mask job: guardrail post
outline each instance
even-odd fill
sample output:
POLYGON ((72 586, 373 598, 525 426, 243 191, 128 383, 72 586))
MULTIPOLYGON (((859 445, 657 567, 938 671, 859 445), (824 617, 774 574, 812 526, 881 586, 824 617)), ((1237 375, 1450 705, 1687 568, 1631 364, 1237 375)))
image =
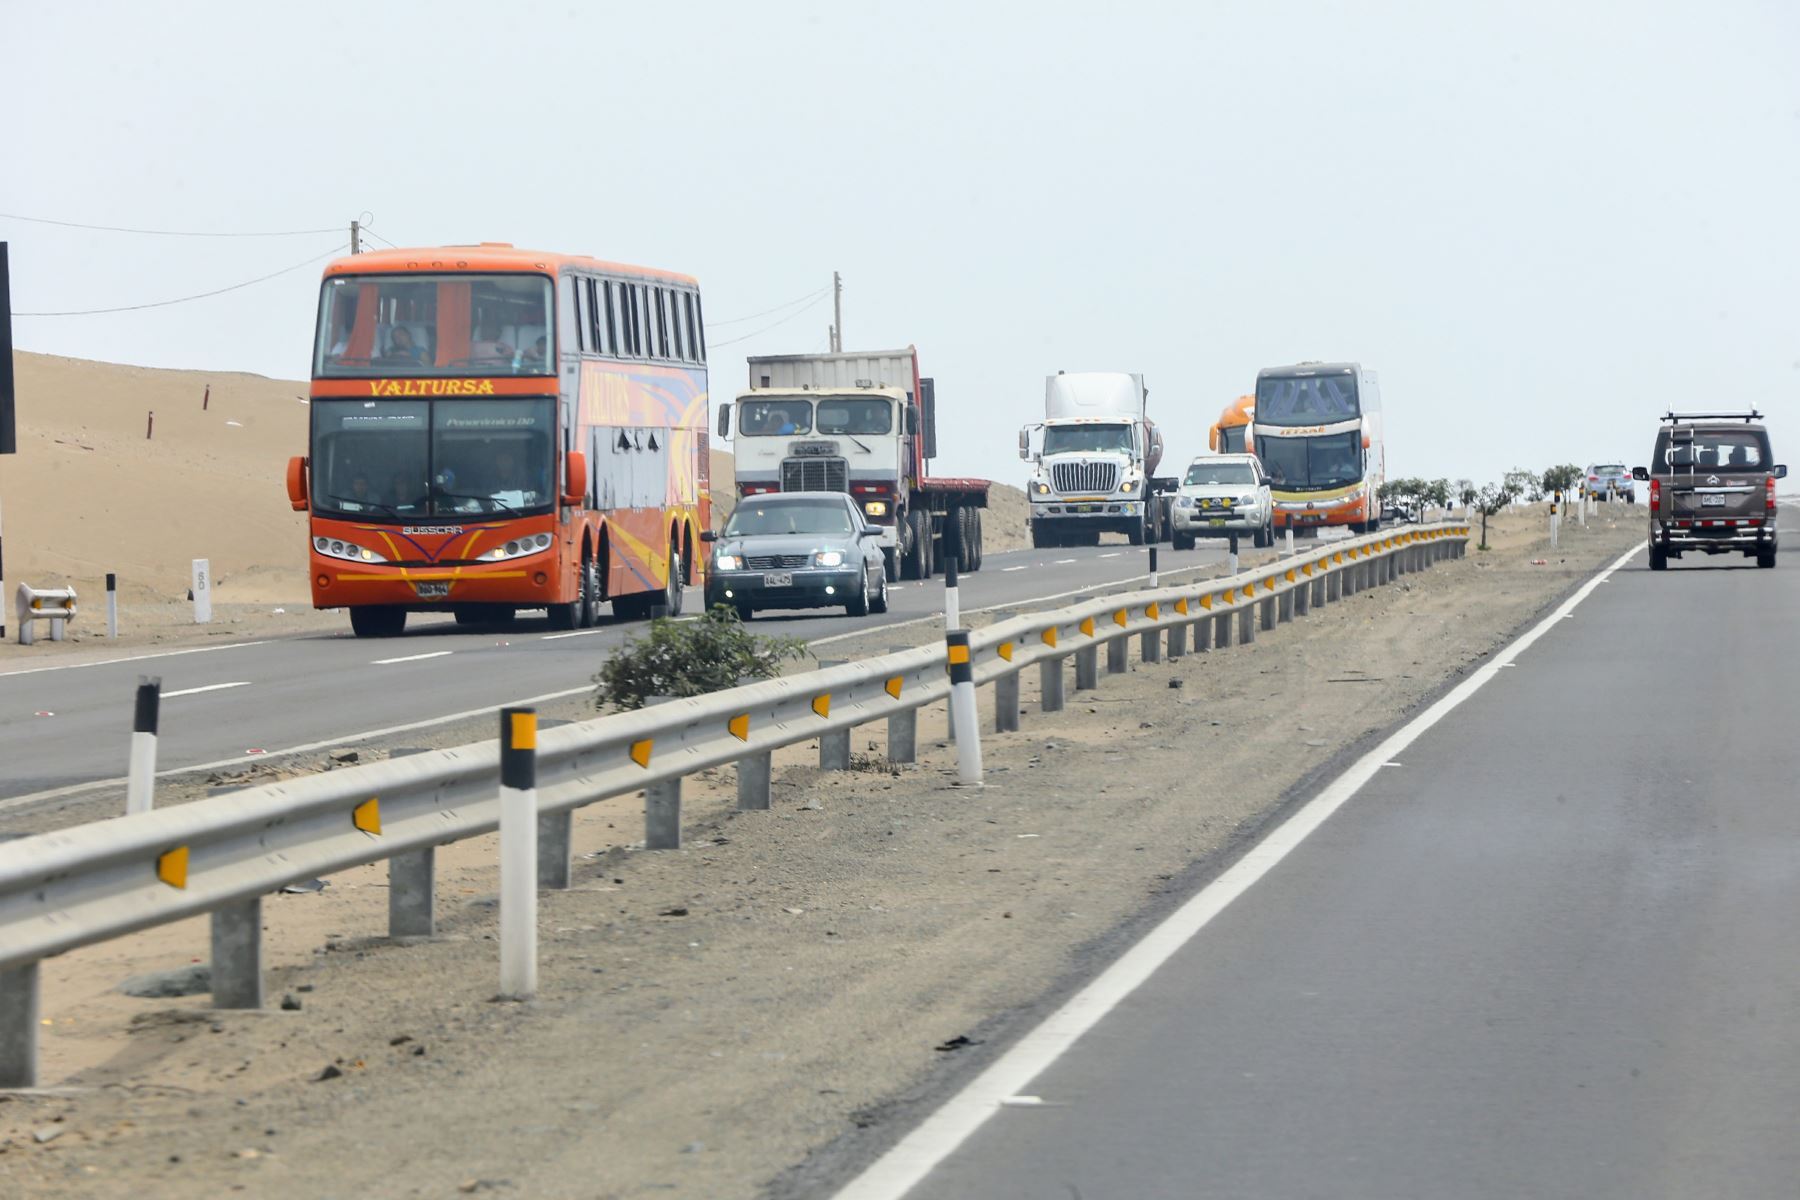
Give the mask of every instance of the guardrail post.
MULTIPOLYGON (((681 801, 682 785, 680 776, 648 785, 645 789, 645 846, 646 850, 679 849, 681 845, 681 801)), ((675 697, 655 696, 647 698, 647 706, 670 702, 675 697)))
POLYGON ((1192 623, 1194 648, 1195 653, 1205 653, 1210 651, 1214 622, 1214 618, 1210 614, 1202 616, 1192 623))
POLYGON ((263 1006, 261 897, 215 909, 211 915, 211 950, 210 983, 214 1007, 222 1009, 255 1009, 263 1006))
POLYGON ((1065 703, 1065 686, 1064 655, 1055 655, 1041 660, 1039 664, 1040 680, 1040 711, 1046 713, 1061 711, 1065 703))
POLYGON ((1224 611, 1214 616, 1214 644, 1220 649, 1230 648, 1233 643, 1233 614, 1229 611, 1224 611))
POLYGON ((1265 631, 1273 630, 1277 623, 1277 596, 1266 596, 1257 604, 1260 610, 1261 628, 1265 631))
POLYGON ((1152 628, 1141 632, 1139 638, 1140 644, 1139 653, 1140 661, 1146 663, 1155 663, 1161 661, 1161 629, 1152 628))
POLYGON ((1277 618, 1280 623, 1292 622, 1296 608, 1295 592, 1299 589, 1296 583, 1285 588, 1276 595, 1277 618))
MULTIPOLYGON (((771 805, 772 763, 772 752, 748 754, 736 762, 738 809, 748 811, 767 811, 771 805)), ((900 761, 893 758, 892 724, 890 719, 889 755, 891 761, 900 761)))
POLYGON ((534 707, 514 707, 501 710, 500 847, 500 997, 507 999, 526 999, 535 993, 537 977, 537 801, 535 764, 537 719, 534 707))
POLYGON ((1129 669, 1128 656, 1128 645, 1125 634, 1106 640, 1106 673, 1111 674, 1120 674, 1127 673, 1129 669))
POLYGON ((0 1088, 31 1088, 37 1086, 37 1045, 40 1016, 39 965, 36 961, 0 970, 0 1088))
MULTIPOLYGON (((389 938, 432 937, 435 933, 435 847, 392 855, 388 861, 389 938)), ((425 752, 423 748, 396 748, 389 753, 390 760, 425 752)))
POLYGON ((1255 641, 1256 631, 1256 605, 1247 601, 1238 612, 1238 639, 1240 644, 1247 645, 1251 644, 1255 641))
POLYGON ((1099 673, 1099 645, 1091 642, 1075 650, 1076 675, 1075 680, 1076 690, 1090 690, 1098 687, 1099 673))
MULTIPOLYGON (((851 755, 851 728, 821 734, 819 740, 819 766, 822 771, 842 771, 850 769, 851 755)), ((819 661, 819 669, 823 670, 843 665, 846 660, 829 659, 819 661)))
POLYGON ((537 822, 537 878, 539 888, 559 890, 568 888, 571 883, 571 866, 573 810, 564 810, 559 812, 539 814, 537 822))
POLYGON ((951 708, 955 724, 959 782, 962 786, 980 786, 983 773, 969 630, 949 630, 946 635, 947 658, 951 683, 951 708))
POLYGON ((1303 617, 1309 615, 1311 608, 1312 593, 1315 583, 1313 579, 1302 575, 1297 580, 1293 588, 1292 605, 1293 615, 1303 617))
POLYGON ((995 681, 995 732, 1008 732, 1019 731, 1021 722, 1020 683, 1019 672, 1014 670, 998 676, 995 681))
POLYGON ((126 813, 130 815, 152 811, 153 803, 160 693, 160 677, 140 675, 135 698, 133 730, 129 752, 126 813))
POLYGON ((1188 625, 1185 621, 1169 627, 1167 633, 1168 642, 1167 647, 1167 656, 1172 660, 1187 655, 1188 625))
MULTIPOLYGON (((910 764, 916 762, 917 709, 909 707, 892 712, 887 721, 887 759, 890 764, 910 764)), ((889 653, 897 653, 913 649, 909 646, 889 646, 889 653)))
POLYGON ((1327 604, 1328 572, 1322 564, 1318 569, 1312 581, 1311 607, 1322 608, 1327 604))

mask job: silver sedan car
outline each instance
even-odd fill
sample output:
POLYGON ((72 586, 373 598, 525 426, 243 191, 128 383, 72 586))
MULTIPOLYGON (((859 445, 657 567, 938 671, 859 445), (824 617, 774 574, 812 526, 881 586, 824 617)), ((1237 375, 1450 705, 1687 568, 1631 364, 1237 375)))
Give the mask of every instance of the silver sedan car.
POLYGON ((740 502, 722 532, 702 534, 714 546, 706 586, 707 608, 722 604, 735 608, 741 619, 748 620, 756 610, 844 606, 853 617, 887 611, 887 584, 879 527, 869 524, 847 494, 834 492, 791 492, 746 497, 740 502))

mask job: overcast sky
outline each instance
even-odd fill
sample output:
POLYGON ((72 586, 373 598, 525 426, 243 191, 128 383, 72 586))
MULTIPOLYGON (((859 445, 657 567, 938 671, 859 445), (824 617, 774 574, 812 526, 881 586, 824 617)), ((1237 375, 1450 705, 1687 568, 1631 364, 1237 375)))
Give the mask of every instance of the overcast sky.
MULTIPOLYGON (((743 318, 820 290, 842 270, 849 349, 916 344, 940 394, 940 472, 1021 481, 1017 428, 1040 415, 1044 376, 1059 369, 1143 371, 1174 461, 1204 451, 1206 427, 1262 366, 1308 359, 1359 359, 1382 375, 1390 473, 1496 478, 1508 466, 1646 456, 1655 416, 1669 406, 1759 405, 1771 416, 1781 457, 1800 463, 1800 129, 1800 9, 1789 0, 1684 2, 1007 4, 557 3, 62 4, 0 0, 0 212, 89 224, 225 232, 340 228, 367 212, 378 236, 406 246, 494 240, 677 269, 699 277, 711 319, 712 393, 728 399, 744 382, 743 354, 822 350, 829 300, 778 326, 743 318)), ((200 240, 79 231, 0 218, 19 312, 104 308, 205 292, 328 254, 348 235, 200 240)), ((116 315, 15 319, 19 349, 140 364, 305 376, 319 271, 316 264, 214 299, 116 315)))

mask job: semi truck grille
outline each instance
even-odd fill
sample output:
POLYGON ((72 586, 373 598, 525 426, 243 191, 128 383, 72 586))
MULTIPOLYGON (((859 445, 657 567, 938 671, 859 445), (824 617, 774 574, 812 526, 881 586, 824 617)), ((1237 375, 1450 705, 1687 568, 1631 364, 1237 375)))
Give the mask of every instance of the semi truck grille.
POLYGON ((747 570, 788 570, 805 568, 811 565, 811 555, 747 556, 744 561, 747 570))
POLYGON ((1066 493, 1111 493, 1117 485, 1118 465, 1111 463, 1053 463, 1053 482, 1058 492, 1066 493))
POLYGON ((781 490, 785 492, 798 491, 817 491, 848 492, 847 460, 843 458, 789 458, 783 460, 781 470, 781 490))

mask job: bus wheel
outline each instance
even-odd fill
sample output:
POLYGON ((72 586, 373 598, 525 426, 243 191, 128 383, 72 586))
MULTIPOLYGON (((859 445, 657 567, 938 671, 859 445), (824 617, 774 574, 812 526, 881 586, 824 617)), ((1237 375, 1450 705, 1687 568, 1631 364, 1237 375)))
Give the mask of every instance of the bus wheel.
POLYGON ((593 627, 599 623, 601 598, 597 564, 591 558, 583 561, 581 576, 582 584, 580 626, 584 628, 593 627))
POLYGON ((683 581, 683 561, 679 550, 672 547, 668 559, 667 583, 664 590, 663 603, 666 616, 671 617, 679 616, 682 611, 685 592, 683 581))
POLYGON ((352 628, 355 635, 362 638, 399 636, 403 631, 407 615, 405 609, 392 606, 357 606, 349 609, 352 628))

